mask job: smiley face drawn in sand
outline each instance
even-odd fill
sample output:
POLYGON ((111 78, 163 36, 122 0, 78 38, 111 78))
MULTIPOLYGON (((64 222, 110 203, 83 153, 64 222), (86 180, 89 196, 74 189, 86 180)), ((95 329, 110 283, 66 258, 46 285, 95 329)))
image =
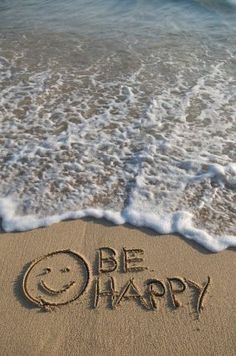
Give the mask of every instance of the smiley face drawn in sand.
POLYGON ((26 272, 23 281, 23 290, 26 297, 32 302, 41 307, 50 306, 58 306, 67 304, 72 302, 79 298, 85 291, 89 281, 89 269, 85 260, 78 254, 70 250, 59 251, 53 252, 34 261, 32 263, 26 272))

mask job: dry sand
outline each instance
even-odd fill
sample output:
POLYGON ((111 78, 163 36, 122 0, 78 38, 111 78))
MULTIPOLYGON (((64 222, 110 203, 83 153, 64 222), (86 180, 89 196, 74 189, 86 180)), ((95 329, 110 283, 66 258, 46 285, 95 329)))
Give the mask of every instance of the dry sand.
POLYGON ((103 221, 84 220, 63 222, 47 228, 21 233, 1 233, 0 240, 1 267, 0 275, 0 355, 7 355, 174 355, 236 355, 236 313, 235 306, 236 284, 236 262, 234 250, 229 250, 216 254, 212 254, 194 244, 189 243, 177 236, 158 236, 147 229, 140 230, 126 226, 113 226, 103 221), (112 296, 98 296, 98 282, 100 291, 114 287, 116 293, 112 296), (117 260, 117 269, 109 273, 99 273, 99 255, 100 257, 100 269, 104 270, 116 268, 114 260, 106 260, 107 255, 117 260), (69 252, 57 253, 41 259, 44 255, 68 249, 78 253, 80 257, 69 252), (98 250, 103 247, 108 247, 116 252, 116 256, 112 256, 112 250, 98 250), (126 252, 122 248, 139 250, 126 252), (148 269, 139 270, 140 265, 148 269), (171 293, 171 285, 173 291, 185 291, 171 293), (55 307, 51 304, 62 304, 55 307))

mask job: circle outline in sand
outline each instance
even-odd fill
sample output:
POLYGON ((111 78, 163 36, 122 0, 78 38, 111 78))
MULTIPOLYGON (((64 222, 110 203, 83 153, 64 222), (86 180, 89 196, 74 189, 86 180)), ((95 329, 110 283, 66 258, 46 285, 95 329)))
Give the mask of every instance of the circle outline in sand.
POLYGON ((77 253, 69 249, 64 249, 66 250, 58 250, 50 253, 34 260, 24 274, 22 286, 23 286, 23 292, 27 299, 41 307, 50 306, 60 306, 72 303, 73 302, 83 295, 83 294, 87 288, 90 278, 89 266, 85 259, 77 253), (84 268, 85 268, 87 276, 83 287, 79 294, 74 297, 66 302, 58 303, 47 302, 47 301, 41 299, 41 300, 34 298, 29 292, 27 287, 27 283, 28 277, 32 270, 38 263, 47 258, 61 253, 64 253, 69 254, 78 259, 82 262, 84 268))

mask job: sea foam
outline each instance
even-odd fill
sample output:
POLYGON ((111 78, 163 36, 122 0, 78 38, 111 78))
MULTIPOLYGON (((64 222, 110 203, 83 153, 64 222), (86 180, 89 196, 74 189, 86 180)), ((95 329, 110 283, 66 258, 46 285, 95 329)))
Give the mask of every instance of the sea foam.
POLYGON ((0 36, 1 57, 0 86, 0 143, 0 187, 2 228, 6 231, 21 231, 48 225, 63 220, 87 217, 104 218, 116 224, 128 223, 137 226, 146 226, 162 234, 176 233, 193 240, 212 251, 219 251, 235 244, 236 209, 235 202, 236 177, 235 160, 235 124, 236 120, 235 59, 234 45, 229 46, 230 40, 215 42, 194 34, 187 35, 166 33, 156 40, 133 37, 116 40, 81 37, 62 33, 44 35, 34 34, 0 36))
POLYGON ((198 229, 193 226, 191 214, 187 212, 176 212, 170 216, 160 217, 154 214, 136 211, 128 207, 120 212, 115 212, 107 210, 89 208, 78 211, 67 212, 60 215, 56 215, 42 218, 33 215, 23 216, 17 216, 15 203, 11 199, 7 198, 0 201, 0 213, 2 220, 2 227, 6 232, 17 231, 24 231, 47 226, 65 220, 79 219, 87 217, 92 217, 98 219, 105 219, 117 225, 119 225, 127 223, 137 227, 145 227, 150 228, 160 234, 179 234, 188 239, 196 242, 212 252, 218 252, 230 247, 236 247, 236 237, 226 235, 213 237, 205 231, 198 229))

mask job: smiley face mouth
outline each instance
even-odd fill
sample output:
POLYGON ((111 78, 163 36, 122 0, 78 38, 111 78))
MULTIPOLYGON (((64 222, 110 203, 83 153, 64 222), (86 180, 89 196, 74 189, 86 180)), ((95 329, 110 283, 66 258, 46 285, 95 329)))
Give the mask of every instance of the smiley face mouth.
POLYGON ((41 287, 47 292, 50 294, 57 295, 62 293, 66 291, 75 284, 75 281, 72 281, 63 288, 59 290, 57 290, 53 289, 47 286, 45 282, 42 280, 40 283, 41 287))

